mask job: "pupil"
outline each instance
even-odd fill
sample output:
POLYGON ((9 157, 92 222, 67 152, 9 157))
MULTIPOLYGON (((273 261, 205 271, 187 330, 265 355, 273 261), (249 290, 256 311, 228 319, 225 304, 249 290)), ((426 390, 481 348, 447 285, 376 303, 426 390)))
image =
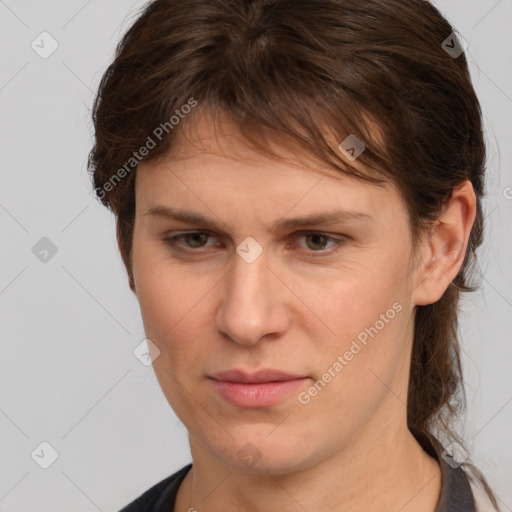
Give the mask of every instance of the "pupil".
MULTIPOLYGON (((324 235, 312 234, 313 235, 308 235, 308 236, 313 238, 315 240, 314 243, 316 244, 318 239, 320 238, 324 239, 325 238, 324 235)), ((321 242, 320 243, 322 246, 321 242)))
MULTIPOLYGON (((193 234, 188 235, 194 239, 194 242, 197 242, 198 236, 199 238, 205 235, 198 233, 193 233, 193 234)), ((195 247, 196 246, 195 243, 191 244, 195 247)), ((199 241, 199 246, 200 244, 200 239, 199 241)))

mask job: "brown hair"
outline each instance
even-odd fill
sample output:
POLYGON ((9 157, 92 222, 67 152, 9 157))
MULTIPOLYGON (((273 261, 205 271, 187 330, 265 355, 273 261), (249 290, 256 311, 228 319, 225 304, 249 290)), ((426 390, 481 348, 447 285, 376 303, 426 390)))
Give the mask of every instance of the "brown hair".
MULTIPOLYGON (((117 239, 133 291, 131 252, 135 210, 134 186, 137 161, 164 156, 172 147, 177 134, 201 109, 230 115, 253 146, 270 154, 264 131, 275 130, 285 140, 293 140, 335 169, 378 184, 389 180, 397 187, 406 204, 415 247, 425 229, 437 218, 455 186, 469 179, 477 197, 477 213, 461 270, 438 302, 417 307, 407 406, 408 428, 427 452, 439 456, 442 449, 436 443, 435 429, 447 439, 463 443, 450 424, 466 408, 457 331, 459 292, 477 289, 468 282, 483 235, 482 198, 484 191, 485 147, 479 103, 472 85, 465 54, 452 55, 443 44, 455 30, 434 6, 424 0, 157 0, 147 4, 119 43, 115 58, 104 74, 94 104, 95 143, 88 162, 97 197, 117 216, 117 239), (340 142, 353 133, 367 146, 358 159, 369 172, 358 172, 326 138, 326 125, 340 142)), ((496 508, 497 502, 483 475, 468 462, 496 508)))

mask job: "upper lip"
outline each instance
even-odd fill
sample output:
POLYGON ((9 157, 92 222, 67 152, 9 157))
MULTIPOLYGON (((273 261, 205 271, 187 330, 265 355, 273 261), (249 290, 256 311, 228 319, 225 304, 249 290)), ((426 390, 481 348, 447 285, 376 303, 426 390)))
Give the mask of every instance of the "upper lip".
POLYGON ((305 378, 304 375, 291 374, 280 370, 270 369, 262 369, 253 373, 250 373, 240 369, 232 369, 230 370, 222 371, 209 376, 214 379, 225 382, 246 383, 263 383, 268 382, 293 380, 305 378))

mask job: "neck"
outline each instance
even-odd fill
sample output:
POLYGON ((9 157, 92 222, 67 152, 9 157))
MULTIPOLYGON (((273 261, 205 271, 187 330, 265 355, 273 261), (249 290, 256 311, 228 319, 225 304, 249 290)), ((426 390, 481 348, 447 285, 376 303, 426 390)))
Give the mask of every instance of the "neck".
POLYGON ((339 512, 366 512, 370 510, 410 512, 435 512, 441 489, 441 470, 439 464, 424 451, 407 429, 382 428, 382 424, 374 436, 359 436, 324 460, 306 469, 282 475, 273 475, 267 472, 257 474, 238 472, 215 458, 191 438, 191 447, 194 464, 179 489, 175 507, 176 512, 186 512, 194 508, 201 512, 236 511, 259 512, 273 510, 291 511, 324 509, 339 512))

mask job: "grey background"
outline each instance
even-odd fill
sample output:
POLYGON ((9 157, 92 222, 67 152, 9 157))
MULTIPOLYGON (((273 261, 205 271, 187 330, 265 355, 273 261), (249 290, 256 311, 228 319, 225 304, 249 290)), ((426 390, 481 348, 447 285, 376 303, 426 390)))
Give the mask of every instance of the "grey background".
MULTIPOLYGON (((1 236, 0 307, 2 356, 0 360, 0 511, 114 511, 190 460, 186 430, 168 406, 150 366, 144 366, 132 353, 145 337, 136 299, 130 291, 115 241, 114 217, 93 199, 86 169, 86 158, 93 139, 89 113, 94 91, 113 54, 113 48, 143 2, 84 0, 60 1, 0 0, 0 173, 0 218, 1 236), (50 33, 60 46, 44 60, 30 46, 42 31, 50 33), (31 250, 45 236, 58 250, 45 264, 31 250), (52 456, 44 441, 57 450, 58 458, 45 470, 39 466, 52 456)), ((467 419, 459 425, 473 461, 481 468, 498 494, 504 510, 512 510, 512 443, 509 438, 512 421, 511 335, 512 287, 510 221, 512 210, 511 141, 512 118, 512 0, 443 0, 436 3, 467 41, 473 79, 483 107, 489 145, 488 194, 485 204, 487 234, 480 256, 483 289, 463 299, 461 325, 468 406, 467 419)))

